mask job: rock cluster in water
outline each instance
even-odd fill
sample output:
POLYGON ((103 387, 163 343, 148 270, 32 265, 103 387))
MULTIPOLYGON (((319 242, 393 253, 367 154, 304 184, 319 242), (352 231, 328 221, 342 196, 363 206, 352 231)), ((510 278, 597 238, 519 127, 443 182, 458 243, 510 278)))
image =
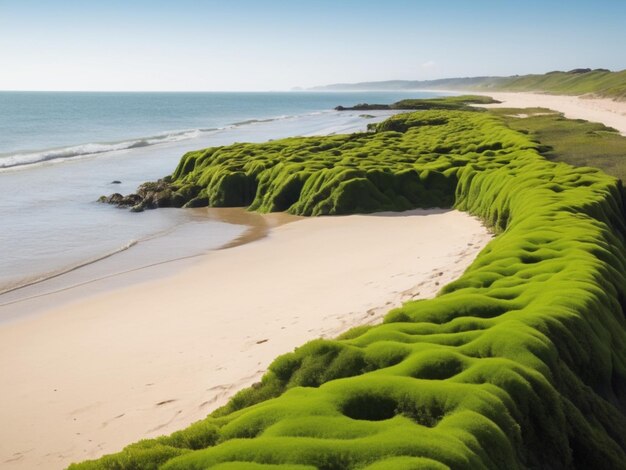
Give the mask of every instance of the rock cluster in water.
POLYGON ((140 212, 146 209, 153 209, 163 207, 182 207, 187 202, 183 196, 172 190, 168 176, 155 182, 148 182, 144 183, 138 187, 137 192, 125 196, 119 193, 114 193, 108 196, 101 196, 98 201, 104 203, 115 205, 121 208, 129 208, 134 212, 140 212))

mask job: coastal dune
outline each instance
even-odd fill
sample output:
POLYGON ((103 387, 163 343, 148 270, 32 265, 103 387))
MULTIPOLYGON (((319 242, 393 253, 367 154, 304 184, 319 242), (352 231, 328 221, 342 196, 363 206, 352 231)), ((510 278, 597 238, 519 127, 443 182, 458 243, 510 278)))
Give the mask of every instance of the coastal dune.
POLYGON ((2 423, 11 423, 0 428, 0 457, 3 468, 62 468, 70 463, 114 452, 131 442, 170 433, 206 416, 239 390, 257 382, 275 357, 317 337, 333 337, 353 326, 379 322, 383 314, 407 300, 432 297, 444 285, 458 277, 492 237, 477 219, 459 211, 434 209, 380 214, 290 219, 258 241, 212 252, 171 276, 152 279, 147 268, 143 282, 86 297, 3 326, 0 330, 0 365, 3 395, 2 423))
POLYGON ((488 108, 492 107, 523 108, 539 107, 548 108, 563 113, 566 118, 573 119, 583 119, 589 121, 602 123, 619 131, 622 135, 626 135, 626 102, 613 100, 605 98, 597 98, 561 95, 554 95, 539 93, 515 92, 477 92, 473 91, 467 93, 489 96, 501 102, 500 104, 479 105, 488 108))

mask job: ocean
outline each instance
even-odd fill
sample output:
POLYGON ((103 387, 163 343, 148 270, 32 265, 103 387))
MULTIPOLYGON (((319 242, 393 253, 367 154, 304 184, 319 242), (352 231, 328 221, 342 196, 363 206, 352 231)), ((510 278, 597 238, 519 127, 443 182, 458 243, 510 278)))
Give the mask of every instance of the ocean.
MULTIPOLYGON (((400 99, 437 96, 427 92, 326 92, 158 93, 0 92, 0 307, 12 305, 15 301, 33 294, 32 286, 40 284, 51 291, 66 288, 62 283, 49 281, 67 272, 73 272, 73 282, 84 282, 115 274, 115 257, 124 254, 123 270, 136 270, 149 265, 191 256, 222 246, 242 234, 246 227, 208 219, 191 210, 163 209, 136 214, 96 202, 99 196, 115 192, 132 193, 140 183, 170 174, 185 151, 242 141, 259 142, 288 136, 326 134, 363 130, 371 120, 356 112, 336 112, 334 106, 362 103, 391 103, 400 99), (92 269, 95 262, 101 262, 102 270, 92 269)), ((379 112, 378 121, 391 113, 379 112)))

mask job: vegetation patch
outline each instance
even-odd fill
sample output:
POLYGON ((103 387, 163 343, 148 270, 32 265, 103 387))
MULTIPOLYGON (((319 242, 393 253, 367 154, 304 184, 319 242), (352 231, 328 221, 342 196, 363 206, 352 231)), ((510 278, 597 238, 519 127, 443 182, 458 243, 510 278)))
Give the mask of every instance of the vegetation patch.
POLYGON ((463 95, 461 96, 452 96, 444 98, 422 99, 406 99, 388 105, 382 104, 371 104, 363 103, 352 106, 346 107, 340 105, 334 109, 338 111, 357 110, 433 110, 437 109, 442 110, 471 110, 471 105, 484 104, 492 104, 500 102, 490 97, 477 95, 463 95))
POLYGON ((75 465, 73 469, 161 468, 170 470, 218 468, 423 469, 623 468, 626 457, 626 266, 625 225, 621 181, 597 169, 548 160, 533 130, 520 128, 503 115, 470 110, 428 110, 391 117, 370 134, 289 139, 263 144, 242 144, 187 153, 170 181, 174 191, 219 202, 230 200, 231 188, 257 188, 250 200, 252 210, 282 210, 309 215, 408 209, 413 207, 452 206, 482 218, 498 234, 460 278, 444 287, 436 299, 409 302, 388 313, 381 325, 356 328, 334 340, 315 340, 275 360, 260 384, 237 395, 228 405, 201 421, 169 437, 143 441, 104 458, 75 465), (237 184, 224 183, 235 175, 237 184))
POLYGON ((538 149, 545 158, 554 161, 564 162, 577 166, 589 166, 599 168, 608 174, 626 182, 626 139, 616 130, 599 123, 590 122, 578 119, 566 119, 563 114, 542 108, 518 109, 494 108, 489 111, 502 117, 508 126, 527 135, 538 144, 538 149), (520 114, 525 115, 519 119, 520 114))
POLYGON ((551 93, 573 95, 583 95, 587 94, 621 100, 626 99, 626 70, 615 72, 604 69, 595 69, 584 68, 571 70, 567 72, 555 71, 544 74, 509 77, 502 79, 496 84, 496 88, 509 91, 541 91, 551 93))

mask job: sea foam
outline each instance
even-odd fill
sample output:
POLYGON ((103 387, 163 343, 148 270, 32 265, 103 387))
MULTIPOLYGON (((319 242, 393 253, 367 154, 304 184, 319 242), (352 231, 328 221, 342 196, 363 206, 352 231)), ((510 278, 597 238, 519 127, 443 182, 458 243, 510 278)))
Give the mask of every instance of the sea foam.
POLYGON ((207 128, 205 129, 196 129, 168 132, 158 135, 147 137, 107 143, 90 143, 65 147, 29 152, 23 152, 12 154, 0 155, 0 169, 39 163, 59 159, 63 159, 93 155, 116 151, 139 148, 170 142, 175 142, 197 137, 204 133, 217 130, 217 128, 207 128))

